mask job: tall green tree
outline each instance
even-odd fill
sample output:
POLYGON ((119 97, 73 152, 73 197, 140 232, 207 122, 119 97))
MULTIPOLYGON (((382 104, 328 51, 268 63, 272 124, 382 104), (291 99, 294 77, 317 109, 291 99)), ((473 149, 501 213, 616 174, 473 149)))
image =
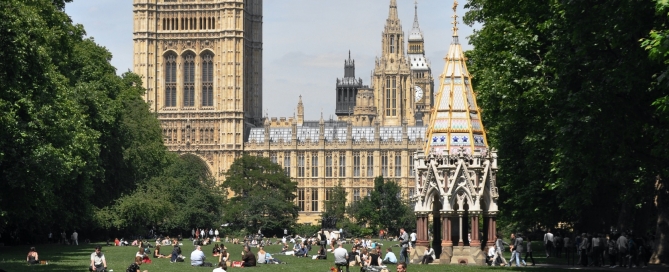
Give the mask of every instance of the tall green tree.
POLYGON ((66 0, 9 0, 0 2, 0 56, 4 59, 0 65, 0 171, 3 189, 0 193, 0 233, 6 233, 13 238, 32 239, 45 236, 46 232, 85 227, 91 227, 93 209, 111 205, 115 199, 135 189, 137 185, 161 173, 167 163, 159 123, 142 100, 143 91, 139 77, 129 73, 120 78, 110 63, 111 54, 91 39, 86 39, 83 26, 74 24, 63 10, 66 0))
POLYGON ((117 200, 114 205, 97 211, 97 219, 107 228, 116 228, 141 233, 153 227, 160 231, 170 233, 189 230, 195 227, 204 228, 214 227, 220 225, 223 210, 226 200, 226 193, 221 186, 217 185, 205 162, 196 156, 188 154, 180 156, 173 154, 170 164, 161 176, 153 177, 147 182, 140 185, 133 193, 123 196, 117 200))
POLYGON ((350 216, 354 218, 358 224, 365 224, 371 227, 375 230, 382 229, 386 229, 391 232, 397 233, 401 227, 409 230, 415 228, 415 219, 413 216, 413 211, 406 202, 402 198, 401 193, 401 189, 397 183, 393 181, 386 181, 380 176, 375 178, 374 183, 374 189, 369 196, 362 199, 351 204, 348 209, 350 216))
POLYGON ((262 230, 265 234, 278 233, 285 228, 291 228, 295 225, 298 215, 298 208, 294 202, 296 197, 297 183, 293 182, 285 173, 280 165, 271 162, 268 158, 244 155, 234 161, 228 171, 224 173, 225 179, 222 186, 233 193, 225 207, 224 219, 233 225, 251 232, 262 230))
POLYGON ((559 222, 571 222, 578 230, 603 231, 611 227, 645 229, 653 215, 651 197, 659 162, 666 162, 666 156, 653 155, 654 137, 652 128, 666 130, 655 125, 659 121, 651 104, 658 98, 666 95, 666 90, 655 88, 653 77, 662 67, 653 63, 639 45, 639 40, 647 36, 657 19, 652 1, 538 1, 470 0, 467 6, 470 10, 465 17, 467 24, 481 23, 483 27, 470 38, 474 49, 467 53, 485 123, 493 146, 499 149, 500 167, 499 175, 501 210, 506 219, 524 227, 540 225, 555 226, 559 222))

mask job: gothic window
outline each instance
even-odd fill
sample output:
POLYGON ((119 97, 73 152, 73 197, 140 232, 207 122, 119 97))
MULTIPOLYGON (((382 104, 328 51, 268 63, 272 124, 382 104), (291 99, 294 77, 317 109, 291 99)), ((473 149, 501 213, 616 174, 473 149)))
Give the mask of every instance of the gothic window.
POLYGON ((385 152, 384 151, 381 155, 381 163, 382 169, 381 174, 383 177, 387 177, 388 175, 388 154, 385 152))
POLYGON ((202 94, 201 98, 203 107, 209 107, 213 106, 213 54, 207 51, 202 57, 202 94))
POLYGON ((360 196, 360 189, 354 189, 353 192, 353 201, 359 201, 361 199, 360 196))
POLYGON ((332 171, 333 165, 333 161, 332 154, 333 153, 330 152, 326 153, 326 161, 325 176, 328 177, 332 177, 333 173, 332 171))
POLYGON ((317 212, 318 210, 318 189, 312 189, 311 196, 311 201, 312 199, 311 206, 311 211, 313 212, 317 212))
POLYGON ((303 152, 299 152, 297 156, 298 177, 304 177, 305 175, 305 157, 303 152))
POLYGON ((395 156, 395 177, 401 177, 401 171, 402 159, 400 153, 401 152, 397 152, 395 156))
POLYGON ((289 154, 286 154, 284 157, 284 162, 283 167, 284 165, 284 170, 285 174, 289 177, 291 176, 291 158, 289 154))
POLYGON ((176 54, 170 53, 165 56, 165 101, 164 103, 165 107, 176 107, 176 71, 177 67, 176 62, 176 54))
POLYGON ((298 189, 298 205, 299 211, 305 211, 305 190, 303 189, 298 189))
POLYGON ((195 55, 191 52, 189 52, 184 55, 183 72, 184 70, 183 78, 184 82, 183 89, 183 107, 194 107, 194 100, 195 66, 195 55))
POLYGON ((373 172, 374 168, 374 163, 373 152, 368 152, 367 155, 367 177, 372 177, 374 176, 373 172))
POLYGON ((413 177, 414 175, 414 164, 413 155, 410 155, 409 158, 408 162, 409 166, 409 173, 408 173, 410 177, 413 177))
POLYGON ((331 200, 332 193, 333 189, 326 189, 325 192, 325 201, 327 201, 331 200))
POLYGON ((313 177, 317 177, 319 176, 318 169, 319 166, 318 153, 314 152, 315 153, 312 153, 311 168, 312 172, 311 175, 313 177))
POLYGON ((395 51, 395 39, 394 35, 391 35, 390 38, 390 53, 394 53, 395 51))
POLYGON ((277 153, 275 152, 271 152, 270 154, 270 158, 271 162, 276 164, 278 163, 277 160, 277 153))
POLYGON ((395 116, 397 113, 397 78, 388 76, 387 78, 386 76, 386 116, 395 116))
POLYGON ((354 172, 353 176, 356 177, 360 177, 360 153, 358 152, 354 152, 353 157, 353 170, 354 172))
POLYGON ((346 177, 346 157, 345 152, 340 152, 339 157, 339 177, 346 177))

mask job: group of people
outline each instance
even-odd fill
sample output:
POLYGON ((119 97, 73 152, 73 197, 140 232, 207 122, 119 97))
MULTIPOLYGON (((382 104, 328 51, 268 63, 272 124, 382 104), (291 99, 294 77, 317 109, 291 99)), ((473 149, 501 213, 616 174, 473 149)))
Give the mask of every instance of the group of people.
POLYGON ((643 267, 647 266, 652 250, 653 240, 651 236, 639 237, 641 236, 635 236, 630 232, 623 232, 619 234, 585 233, 562 237, 558 234, 554 234, 549 230, 544 236, 544 242, 546 246, 546 256, 550 257, 554 256, 560 258, 563 252, 569 263, 584 266, 591 266, 600 267, 605 266, 608 260, 609 267, 643 267))
MULTIPOLYGON (((69 245, 71 244, 78 245, 78 238, 79 238, 78 234, 76 230, 74 230, 68 240, 68 238, 66 233, 64 229, 60 234, 60 237, 58 241, 59 244, 69 245)), ((48 242, 52 244, 55 240, 52 232, 49 232, 48 237, 48 242)))
POLYGON ((340 272, 345 267, 347 272, 349 272, 349 268, 359 266, 361 271, 381 271, 381 265, 388 264, 397 264, 398 271, 405 271, 406 267, 406 262, 399 262, 391 247, 386 248, 386 254, 382 259, 381 255, 382 251, 380 245, 370 250, 366 248, 359 247, 359 245, 353 245, 352 249, 349 253, 343 246, 341 242, 337 242, 337 247, 333 252, 335 260, 335 265, 340 272))
POLYGON ((210 229, 205 229, 193 228, 191 232, 191 237, 194 239, 203 239, 208 238, 212 239, 215 238, 219 238, 220 233, 219 233, 218 229, 208 228, 210 229))
POLYGON ((497 234, 495 242, 493 246, 489 247, 486 257, 486 264, 493 266, 497 266, 501 265, 508 266, 512 266, 514 262, 518 268, 521 264, 526 267, 528 258, 532 261, 533 267, 535 263, 532 252, 532 242, 530 237, 522 234, 514 234, 512 233, 510 237, 510 244, 505 242, 502 238, 500 234, 497 234), (511 251, 511 256, 509 262, 502 256, 505 249, 505 246, 509 246, 509 250, 511 251))

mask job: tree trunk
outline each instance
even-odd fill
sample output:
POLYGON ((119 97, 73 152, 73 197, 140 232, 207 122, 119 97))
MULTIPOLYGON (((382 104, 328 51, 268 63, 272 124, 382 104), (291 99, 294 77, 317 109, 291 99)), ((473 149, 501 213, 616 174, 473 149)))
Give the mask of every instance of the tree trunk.
POLYGON ((657 226, 655 240, 655 245, 650 261, 651 264, 669 264, 669 187, 666 181, 662 180, 659 175, 656 180, 655 189, 655 201, 654 201, 657 211, 657 226))

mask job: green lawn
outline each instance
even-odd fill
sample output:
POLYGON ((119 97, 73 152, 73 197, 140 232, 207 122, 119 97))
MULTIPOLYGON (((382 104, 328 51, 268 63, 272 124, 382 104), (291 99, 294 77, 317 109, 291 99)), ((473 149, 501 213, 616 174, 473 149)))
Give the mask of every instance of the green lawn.
MULTIPOLYGON (((94 245, 67 246, 57 245, 36 245, 41 260, 49 260, 49 265, 42 265, 28 266, 24 260, 30 246, 0 247, 0 268, 9 272, 16 271, 87 271, 89 263, 90 254, 94 251, 94 245)), ((309 258, 298 258, 291 256, 284 256, 276 255, 275 257, 288 263, 279 265, 260 265, 254 269, 258 271, 328 271, 335 261, 331 254, 327 260, 313 260, 309 258)), ((103 246, 109 269, 113 269, 116 272, 123 272, 133 262, 137 247, 109 247, 103 246)), ((212 271, 212 268, 194 268, 190 266, 189 258, 185 263, 170 263, 169 259, 152 259, 153 263, 142 265, 142 270, 155 271, 212 271)), ((408 271, 474 271, 498 269, 509 269, 509 268, 491 267, 432 265, 420 265, 410 264, 408 271)), ((242 245, 227 244, 232 261, 241 260, 242 245)), ((189 240, 185 240, 182 249, 184 256, 189 257, 191 253, 194 248, 189 240)), ((540 265, 546 263, 546 258, 540 258, 542 250, 537 247, 535 259, 540 265)), ((266 248, 267 252, 274 253, 279 252, 281 247, 275 245, 266 248)), ((207 256, 211 256, 212 245, 202 247, 207 256)), ((510 268, 513 270, 534 270, 538 267, 510 268)), ((172 247, 165 247, 162 253, 169 254, 172 247)), ((209 257, 208 261, 215 262, 218 257, 209 257)), ((561 262, 561 260, 550 258, 550 264, 554 261, 561 262)), ((390 271, 396 271, 395 266, 389 266, 390 271)), ((355 272, 360 271, 357 267, 350 270, 355 272)), ((229 268, 228 270, 236 270, 240 268, 229 268)), ((542 271, 549 269, 543 266, 542 271)), ((393 250, 397 255, 399 250, 393 250)), ((313 248, 311 253, 316 253, 313 248)), ((560 270, 552 268, 548 270, 560 270)), ((389 245, 385 243, 384 248, 389 245)), ((345 247, 350 250, 350 246, 345 247)), ((507 253, 507 258, 511 255, 507 253)))

